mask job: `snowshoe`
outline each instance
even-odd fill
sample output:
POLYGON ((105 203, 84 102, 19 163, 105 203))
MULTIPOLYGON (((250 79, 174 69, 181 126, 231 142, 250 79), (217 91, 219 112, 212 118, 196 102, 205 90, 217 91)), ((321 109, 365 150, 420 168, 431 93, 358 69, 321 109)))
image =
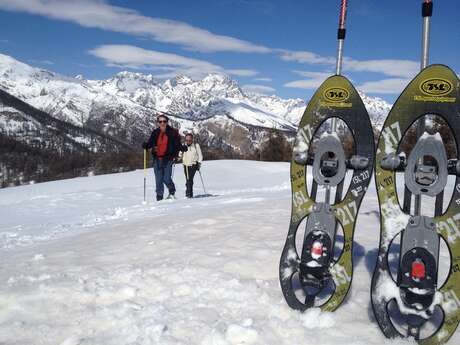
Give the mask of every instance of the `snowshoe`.
POLYGON ((371 300, 376 319, 383 332, 388 338, 401 337, 412 337, 421 344, 432 345, 445 343, 453 334, 460 320, 460 179, 460 162, 458 158, 460 151, 460 81, 452 70, 442 65, 432 65, 421 71, 406 88, 392 108, 380 134, 375 163, 375 177, 380 208, 380 245, 371 287, 371 300), (441 239, 449 249, 451 263, 447 279, 443 285, 439 286, 440 246, 441 239), (454 186, 452 198, 449 204, 442 207, 448 180, 454 186), (408 145, 408 141, 413 138, 417 121, 423 121, 423 133, 415 137, 415 143, 408 145), (399 241, 399 250, 395 245, 399 241))
POLYGON ((325 310, 334 311, 344 300, 351 285, 353 265, 352 259, 353 235, 359 207, 369 183, 372 172, 374 156, 374 138, 372 126, 366 109, 358 93, 349 81, 344 76, 336 75, 327 79, 316 92, 309 103, 301 120, 294 147, 291 168, 292 209, 289 230, 280 261, 279 271, 282 290, 288 305, 292 308, 303 311, 308 308, 318 306, 325 310), (337 228, 343 229, 343 247, 340 254, 335 258, 335 250, 338 239, 337 228), (313 180, 310 191, 307 182, 307 168, 312 171, 313 180), (342 124, 335 132, 328 125, 332 119, 342 124), (347 133, 352 142, 351 147, 345 148, 343 136, 347 133), (342 197, 346 176, 350 178, 349 187, 342 197), (298 234, 301 224, 305 219, 305 228, 303 237, 298 234), (318 188, 325 191, 324 199, 320 200, 318 188), (302 246, 296 246, 296 240, 301 237, 302 246), (331 195, 335 191, 335 201, 331 200, 331 195))

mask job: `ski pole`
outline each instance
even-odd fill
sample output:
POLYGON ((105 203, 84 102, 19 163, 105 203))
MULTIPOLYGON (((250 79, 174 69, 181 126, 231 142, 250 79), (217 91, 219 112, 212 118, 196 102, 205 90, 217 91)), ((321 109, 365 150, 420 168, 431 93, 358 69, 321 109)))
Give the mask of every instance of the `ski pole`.
POLYGON ((341 3, 339 19, 339 25, 337 34, 338 44, 337 54, 336 69, 336 73, 337 75, 341 75, 342 66, 343 58, 343 49, 346 32, 345 26, 347 6, 347 0, 342 0, 341 3))
POLYGON ((147 151, 148 150, 144 149, 144 197, 143 202, 145 205, 146 201, 146 187, 147 169, 147 151))
POLYGON ((422 47, 421 70, 428 66, 429 50, 429 45, 430 23, 430 19, 432 15, 433 9, 433 4, 432 0, 424 0, 422 7, 423 26, 422 47))
MULTIPOLYGON (((427 67, 428 63, 429 55, 429 45, 430 23, 430 19, 432 15, 433 9, 433 4, 432 0, 423 0, 422 7, 423 26, 422 41, 422 49, 421 62, 420 69, 422 70, 427 67)), ((415 215, 419 215, 421 211, 421 195, 415 195, 414 204, 414 211, 415 215)), ((421 118, 417 127, 417 139, 422 136, 425 129, 425 119, 421 118)))
MULTIPOLYGON (((339 24, 337 33, 338 45, 337 50, 336 71, 336 75, 341 75, 342 69, 343 59, 344 43, 346 35, 346 30, 345 26, 347 9, 347 0, 341 0, 340 12, 339 19, 339 24)), ((337 122, 337 118, 332 118, 332 132, 336 131, 337 122)))
MULTIPOLYGON (((337 33, 338 45, 337 50, 336 71, 336 75, 341 75, 343 59, 344 42, 346 35, 346 31, 345 24, 346 20, 347 4, 347 0, 341 0, 340 12, 339 17, 339 24, 337 33)), ((331 191, 330 186, 326 186, 325 202, 329 205, 331 191)), ((333 117, 331 120, 331 132, 335 132, 337 129, 337 118, 333 117)), ((336 199, 338 199, 339 195, 336 195, 336 199)), ((336 194, 342 194, 337 192, 339 191, 336 191, 336 194)))
POLYGON ((203 188, 205 194, 207 194, 203 180, 203 178, 200 170, 198 170, 202 184, 203 188))
MULTIPOLYGON (((346 35, 346 30, 345 26, 346 18, 347 4, 347 0, 341 0, 340 12, 339 19, 339 25, 337 33, 338 45, 337 50, 336 71, 336 75, 341 75, 343 59, 344 42, 346 35)), ((337 122, 336 118, 332 118, 331 128, 333 132, 336 130, 337 122)))

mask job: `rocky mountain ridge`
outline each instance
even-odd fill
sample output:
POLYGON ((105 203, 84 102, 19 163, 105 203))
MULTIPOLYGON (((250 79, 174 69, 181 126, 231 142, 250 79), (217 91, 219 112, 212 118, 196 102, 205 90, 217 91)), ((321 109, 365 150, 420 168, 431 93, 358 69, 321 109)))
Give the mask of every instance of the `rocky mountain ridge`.
MULTIPOLYGON (((86 126, 136 145, 152 129, 154 116, 159 112, 165 112, 172 115, 175 122, 184 131, 194 129, 208 140, 214 133, 210 128, 216 128, 230 136, 235 127, 245 128, 249 132, 257 128, 264 131, 274 128, 286 132, 294 132, 306 106, 302 99, 283 99, 275 95, 270 96, 258 94, 245 93, 236 82, 227 76, 216 74, 211 74, 200 80, 194 80, 186 76, 179 76, 164 81, 156 79, 153 75, 123 71, 106 80, 88 80, 80 75, 74 78, 63 76, 53 72, 30 66, 0 53, 0 88, 18 98, 56 118, 81 127, 86 126)), ((380 125, 390 108, 389 104, 382 100, 361 94, 375 126, 380 125)), ((255 138, 250 146, 258 147, 260 138, 255 138)), ((226 142, 231 146, 238 146, 238 142, 226 142)))

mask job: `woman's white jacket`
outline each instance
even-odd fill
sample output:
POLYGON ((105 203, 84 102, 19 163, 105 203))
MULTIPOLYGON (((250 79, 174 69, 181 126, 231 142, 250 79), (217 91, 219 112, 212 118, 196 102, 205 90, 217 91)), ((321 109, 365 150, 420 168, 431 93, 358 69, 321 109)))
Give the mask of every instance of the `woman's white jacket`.
POLYGON ((200 145, 196 143, 193 143, 189 146, 187 146, 187 151, 185 152, 181 152, 180 155, 182 159, 183 165, 187 166, 191 166, 202 162, 203 158, 201 150, 200 145))

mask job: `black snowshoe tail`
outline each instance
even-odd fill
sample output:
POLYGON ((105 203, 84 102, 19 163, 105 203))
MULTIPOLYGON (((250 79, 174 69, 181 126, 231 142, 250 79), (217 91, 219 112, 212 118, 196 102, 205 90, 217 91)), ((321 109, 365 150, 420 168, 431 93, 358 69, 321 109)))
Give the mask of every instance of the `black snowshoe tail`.
POLYGON ((380 135, 375 162, 375 176, 380 208, 380 244, 377 262, 372 281, 371 292, 372 305, 376 319, 383 332, 388 338, 401 337, 413 337, 421 344, 432 345, 445 344, 454 333, 460 321, 460 179, 459 158, 448 161, 445 146, 439 133, 432 134, 424 133, 418 140, 407 158, 399 152, 402 139, 413 123, 425 115, 435 115, 441 117, 447 124, 456 141, 456 153, 460 154, 460 82, 455 73, 444 65, 433 65, 424 69, 413 79, 400 96, 387 117, 380 135), (410 215, 410 194, 436 196, 436 211, 434 217, 410 215), (437 286, 439 263, 439 244, 441 236, 447 244, 451 255, 451 265, 448 279, 441 288, 437 286), (397 278, 393 280, 389 265, 389 251, 392 241, 401 234, 401 245, 397 278), (431 318, 436 308, 441 308, 442 317, 438 329, 420 340, 420 330, 431 318), (440 203, 438 198, 443 192, 449 175, 456 175, 453 196, 446 211, 442 213, 442 197, 440 203), (405 188, 404 207, 400 208, 396 186, 396 172, 404 172, 405 188), (401 332, 401 328, 394 324, 390 316, 389 305, 395 303, 403 317, 403 321, 406 325, 406 332, 401 332))
POLYGON ((336 75, 327 79, 314 94, 304 113, 299 126, 291 162, 291 176, 292 208, 289 230, 284 248, 281 256, 279 269, 281 287, 289 307, 303 311, 314 306, 320 306, 323 310, 333 311, 344 301, 351 284, 353 267, 352 258, 353 236, 358 210, 372 174, 374 155, 374 135, 367 111, 358 93, 349 81, 343 76, 336 75), (354 151, 352 157, 346 158, 342 142, 337 134, 328 132, 322 134, 320 139, 312 147, 314 135, 325 121, 334 117, 341 119, 348 127, 354 139, 354 151), (344 197, 337 197, 341 192, 336 192, 335 204, 316 202, 317 186, 335 187, 337 191, 342 191, 347 170, 351 170, 353 174, 349 187, 344 197), (334 248, 338 223, 342 226, 344 234, 343 250, 338 259, 334 261, 334 248), (297 251, 295 241, 299 226, 305 218, 307 223, 301 254, 297 251), (307 165, 313 170, 314 183, 310 194, 307 189, 306 177, 307 165), (324 298, 320 298, 326 290, 330 292, 324 298), (300 290, 302 297, 297 297, 300 290), (314 155, 309 157, 309 151, 314 155))

